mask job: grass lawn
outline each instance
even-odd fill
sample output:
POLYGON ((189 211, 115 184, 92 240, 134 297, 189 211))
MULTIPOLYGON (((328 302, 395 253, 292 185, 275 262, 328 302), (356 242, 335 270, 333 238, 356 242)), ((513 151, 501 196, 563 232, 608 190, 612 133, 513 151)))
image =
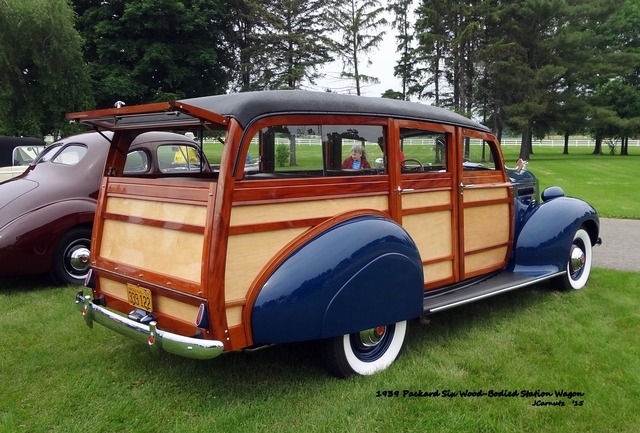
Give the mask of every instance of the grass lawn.
MULTIPOLYGON (((640 149, 631 147, 629 156, 609 155, 592 155, 592 147, 571 147, 568 155, 562 155, 562 147, 535 146, 527 167, 539 179, 541 189, 554 185, 561 186, 567 195, 578 197, 592 204, 602 217, 640 219, 640 202, 638 198, 640 159, 640 149)), ((513 161, 518 160, 519 146, 505 146, 503 150, 508 165, 513 166, 513 161)))
MULTIPOLYGON (((637 432, 640 424, 640 312, 640 273, 594 269, 588 287, 578 292, 557 292, 542 284, 432 316, 429 325, 412 322, 405 352, 389 369, 373 376, 339 380, 326 375, 313 344, 281 345, 253 352, 231 353, 209 361, 188 360, 165 353, 154 355, 142 346, 100 326, 88 329, 72 301, 77 287, 51 288, 47 281, 36 278, 0 279, 0 433, 37 432, 368 432, 637 432), (479 396, 461 395, 468 392, 483 393, 479 396)), ((539 177, 542 186, 561 185, 567 194, 587 199, 603 216, 640 218, 640 202, 637 198, 639 156, 592 156, 587 148, 572 148, 569 156, 561 155, 561 148, 536 148, 527 167, 539 177)), ((508 162, 517 159, 518 148, 505 148, 508 162)))
POLYGON ((326 375, 311 344, 276 346, 250 353, 231 353, 209 361, 188 360, 167 354, 153 355, 143 347, 102 327, 87 328, 72 302, 74 287, 50 289, 41 280, 0 281, 0 309, 3 355, 0 361, 0 432, 266 432, 508 432, 636 432, 640 421, 637 403, 640 399, 640 303, 638 274, 595 269, 589 284, 582 292, 560 293, 541 285, 435 315, 428 325, 412 322, 406 350, 391 368, 374 376, 339 380, 326 375), (489 391, 515 393, 519 396, 488 396, 489 391), (488 393, 479 397, 462 396, 461 391, 488 393), (427 394, 434 396, 411 397, 404 391, 427 394), (536 401, 564 406, 536 406, 536 401), (555 396, 556 391, 564 391, 575 395, 555 396))

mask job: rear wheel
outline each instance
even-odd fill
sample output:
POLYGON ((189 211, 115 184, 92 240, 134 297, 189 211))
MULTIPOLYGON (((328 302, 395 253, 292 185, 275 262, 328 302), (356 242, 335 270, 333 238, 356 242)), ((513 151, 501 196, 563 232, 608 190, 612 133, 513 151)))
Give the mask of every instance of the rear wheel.
POLYGON ((581 227, 575 234, 569 251, 569 255, 566 269, 566 273, 557 278, 561 289, 566 290, 577 290, 581 289, 586 285, 589 278, 592 265, 592 249, 591 240, 588 233, 581 227))
POLYGON ((407 333, 407 321, 402 321, 391 325, 381 326, 350 334, 333 338, 327 341, 326 356, 327 367, 331 373, 339 377, 347 377, 355 374, 360 375, 370 375, 385 369, 393 363, 398 356, 403 346, 407 333))
POLYGON ((87 228, 74 228, 63 235, 58 242, 54 253, 52 265, 50 271, 50 276, 57 284, 66 285, 82 285, 89 270, 89 258, 91 242, 91 229, 87 228))

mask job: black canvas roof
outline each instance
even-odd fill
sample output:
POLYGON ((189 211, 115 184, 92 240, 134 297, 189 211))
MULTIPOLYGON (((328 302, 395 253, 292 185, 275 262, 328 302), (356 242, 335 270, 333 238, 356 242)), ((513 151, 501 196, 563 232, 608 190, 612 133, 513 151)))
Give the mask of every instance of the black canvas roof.
POLYGON ((0 166, 9 166, 13 165, 12 153, 14 149, 19 146, 45 146, 45 142, 41 139, 28 137, 22 137, 0 136, 0 166))
POLYGON ((331 113, 380 116, 419 120, 426 120, 447 123, 479 130, 490 131, 486 127, 463 116, 448 110, 420 103, 381 98, 348 95, 325 92, 315 92, 296 90, 281 90, 238 93, 194 98, 175 101, 178 105, 182 102, 209 111, 234 118, 244 127, 253 120, 267 115, 280 114, 318 114, 331 113))
POLYGON ((295 90, 276 90, 238 93, 191 98, 170 102, 69 114, 70 119, 102 129, 112 130, 121 129, 162 129, 191 128, 205 122, 223 125, 227 123, 226 119, 235 118, 243 128, 253 121, 269 115, 308 114, 359 115, 389 117, 411 120, 429 121, 454 125, 489 132, 488 128, 452 111, 420 103, 388 99, 330 93, 295 90))

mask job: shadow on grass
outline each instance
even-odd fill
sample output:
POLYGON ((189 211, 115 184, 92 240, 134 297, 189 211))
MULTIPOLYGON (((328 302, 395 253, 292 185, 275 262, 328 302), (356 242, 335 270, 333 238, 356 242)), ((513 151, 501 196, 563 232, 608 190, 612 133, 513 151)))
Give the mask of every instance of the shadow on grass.
POLYGON ((44 275, 38 275, 34 276, 15 277, 7 278, 0 278, 0 294, 9 294, 15 292, 22 292, 37 291, 53 287, 51 280, 44 275))

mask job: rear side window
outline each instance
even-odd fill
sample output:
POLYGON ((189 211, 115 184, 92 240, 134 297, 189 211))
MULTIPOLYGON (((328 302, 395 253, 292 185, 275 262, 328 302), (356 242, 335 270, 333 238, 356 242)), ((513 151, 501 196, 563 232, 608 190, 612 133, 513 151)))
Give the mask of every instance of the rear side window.
POLYGON ((87 152, 86 146, 77 144, 67 146, 52 159, 52 162, 55 163, 72 166, 77 164, 84 157, 87 152))
POLYGON ((142 150, 136 150, 129 153, 126 160, 124 171, 125 174, 137 174, 144 173, 148 172, 150 166, 148 153, 142 150))

